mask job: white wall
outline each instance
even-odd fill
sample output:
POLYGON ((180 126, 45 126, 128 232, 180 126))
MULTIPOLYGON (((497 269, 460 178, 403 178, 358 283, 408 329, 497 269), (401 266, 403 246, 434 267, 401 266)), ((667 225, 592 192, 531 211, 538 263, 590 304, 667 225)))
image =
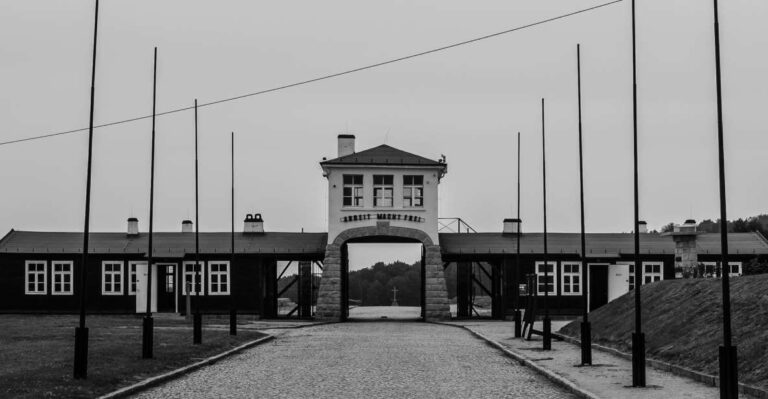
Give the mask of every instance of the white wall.
POLYGON ((375 213, 387 213, 420 216, 425 222, 415 222, 400 220, 389 220, 391 226, 404 227, 422 230, 431 238, 434 244, 438 244, 438 189, 440 168, 436 167, 431 168, 415 166, 381 167, 369 166, 325 166, 329 187, 329 211, 328 242, 332 243, 341 232, 347 229, 359 227, 375 226, 377 221, 375 217, 375 213), (360 207, 343 207, 343 174, 363 174, 364 205, 360 207), (413 208, 403 208, 403 175, 424 175, 423 207, 413 208), (393 207, 373 207, 373 174, 393 175, 393 207), (371 220, 346 222, 340 220, 345 216, 359 215, 361 214, 372 214, 371 220))

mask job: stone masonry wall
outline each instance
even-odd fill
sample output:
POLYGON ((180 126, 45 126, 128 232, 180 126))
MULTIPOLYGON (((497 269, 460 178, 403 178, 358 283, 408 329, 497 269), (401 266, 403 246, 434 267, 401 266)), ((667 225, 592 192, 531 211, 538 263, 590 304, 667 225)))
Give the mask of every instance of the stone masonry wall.
POLYGON ((450 319, 450 313, 440 246, 434 245, 428 235, 420 230, 398 227, 390 227, 389 222, 377 222, 376 226, 348 229, 338 235, 332 243, 327 245, 318 295, 316 319, 327 321, 341 321, 341 246, 350 239, 371 236, 390 236, 411 238, 422 242, 425 248, 425 298, 426 306, 425 313, 427 321, 450 319))

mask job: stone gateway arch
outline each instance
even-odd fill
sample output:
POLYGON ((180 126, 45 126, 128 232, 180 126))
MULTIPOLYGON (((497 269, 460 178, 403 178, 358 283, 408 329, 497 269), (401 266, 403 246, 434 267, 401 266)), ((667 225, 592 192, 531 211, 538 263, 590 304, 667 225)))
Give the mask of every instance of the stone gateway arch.
POLYGON ((342 266, 342 262, 346 261, 342 255, 342 248, 348 241, 364 238, 376 239, 397 238, 421 243, 424 249, 422 281, 423 309, 424 319, 428 321, 450 319, 449 305, 440 246, 433 243, 430 237, 421 230, 392 226, 386 221, 378 221, 375 226, 351 228, 340 233, 326 248, 322 277, 320 283, 316 315, 317 320, 335 321, 344 320, 346 301, 342 300, 346 294, 342 281, 343 277, 342 273, 347 273, 347 268, 342 266))

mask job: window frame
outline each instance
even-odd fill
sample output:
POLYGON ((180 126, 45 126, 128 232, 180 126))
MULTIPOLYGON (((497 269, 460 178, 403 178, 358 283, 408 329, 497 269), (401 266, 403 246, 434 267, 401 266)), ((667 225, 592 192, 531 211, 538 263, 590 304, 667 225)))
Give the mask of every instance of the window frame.
POLYGON ((101 294, 104 296, 116 296, 123 295, 125 291, 124 265, 125 266, 124 261, 102 261, 101 274, 101 294), (119 271, 116 272, 113 270, 108 273, 106 269, 108 264, 111 266, 115 265, 119 265, 119 271), (108 291, 106 290, 107 278, 106 280, 107 275, 113 277, 111 282, 112 288, 108 291), (115 290, 115 283, 114 276, 118 276, 120 285, 119 290, 115 290))
POLYGON ((48 283, 47 279, 48 273, 48 262, 44 260, 26 260, 25 263, 25 295, 47 295, 48 287, 48 283), (43 291, 36 290, 32 291, 29 290, 30 276, 30 271, 29 266, 43 264, 43 270, 41 271, 35 270, 34 273, 35 277, 34 282, 36 289, 40 282, 37 277, 38 276, 42 275, 43 291))
POLYGON ((74 261, 69 261, 55 260, 51 262, 51 295, 73 295, 74 289, 74 261), (61 276, 63 280, 59 283, 63 289, 57 291, 56 286, 56 278, 57 274, 61 276), (63 290, 64 284, 64 276, 69 276, 69 290, 63 290), (56 265, 67 265, 69 269, 66 271, 56 271, 56 265))
POLYGON ((560 288, 561 295, 566 296, 578 296, 582 295, 582 288, 583 284, 582 279, 582 263, 578 261, 560 261, 561 273, 561 284, 560 288), (566 272, 565 266, 575 266, 579 269, 577 272, 566 272), (571 292, 566 292, 565 289, 566 285, 570 288, 571 292), (573 282, 573 277, 579 278, 577 283, 573 282), (566 277, 569 277, 571 283, 566 283, 566 277), (578 286, 578 291, 573 290, 574 286, 578 286))
POLYGON ((373 206, 376 208, 394 208, 394 175, 388 174, 390 175, 373 175, 373 206), (377 193, 381 192, 385 192, 389 189, 389 196, 378 196, 377 193), (390 203, 389 205, 382 205, 378 202, 387 199, 389 199, 390 203), (376 183, 377 178, 381 178, 384 183, 376 183), (391 183, 385 183, 388 179, 391 183))
POLYGON ((729 277, 738 277, 743 275, 743 262, 739 261, 729 261, 728 264, 728 273, 729 277), (738 272, 733 274, 732 269, 733 265, 738 267, 738 272))
POLYGON ((424 208, 424 175, 403 175, 403 208, 424 208), (407 178, 412 178, 413 180, 409 185, 406 181, 407 178), (420 200, 419 205, 413 205, 416 199, 420 200), (420 190, 420 195, 416 195, 417 190, 420 190), (421 179, 421 183, 417 183, 417 179, 421 179), (406 201, 410 201, 410 205, 406 205, 406 201))
MULTIPOLYGON (((548 264, 552 266, 552 272, 547 274, 552 276, 552 283, 549 285, 552 289, 547 293, 553 296, 557 296, 558 284, 557 271, 558 265, 558 261, 547 261, 547 265, 548 264)), ((539 281, 544 279, 543 278, 545 274, 539 271, 540 266, 544 265, 544 261, 536 261, 534 265, 534 269, 536 276, 536 296, 545 296, 545 292, 539 289, 539 286, 546 286, 546 280, 543 284, 539 281)))
MULTIPOLYGON (((193 288, 198 284, 197 279, 198 273, 193 269, 192 271, 188 271, 188 266, 195 266, 195 261, 184 261, 182 264, 182 270, 183 272, 181 276, 182 290, 182 295, 187 296, 187 275, 191 275, 191 280, 193 288)), ((202 296, 206 295, 205 289, 206 261, 201 261, 197 264, 200 268, 199 276, 202 281, 199 282, 201 293, 193 289, 189 294, 191 296, 202 296)))
POLYGON ((230 295, 230 289, 231 280, 230 275, 230 261, 208 261, 207 273, 208 279, 207 278, 208 295, 230 295), (226 271, 222 272, 213 270, 213 266, 220 266, 225 264, 226 271), (226 277, 226 282, 222 283, 221 278, 222 276, 226 277), (222 285, 225 285, 226 291, 221 291, 222 285), (212 287, 217 286, 217 290, 215 293, 212 287), (217 281, 218 282, 213 282, 215 276, 217 281))
POLYGON ((664 262, 660 261, 642 261, 643 273, 643 280, 642 285, 644 285, 664 280, 664 262), (648 266, 659 266, 659 272, 651 271, 647 270, 648 266), (650 276, 652 279, 650 282, 645 282, 650 276), (658 279, 653 279, 653 277, 658 277, 658 279))
POLYGON ((365 200, 364 199, 364 175, 360 174, 342 174, 342 207, 347 208, 360 208, 364 207, 365 200), (352 183, 348 183, 345 181, 347 177, 351 177, 352 183), (345 192, 348 187, 350 190, 350 194, 348 197, 345 192), (354 181, 359 177, 360 182, 358 183, 354 181), (349 200, 349 205, 345 203, 348 198, 349 200))

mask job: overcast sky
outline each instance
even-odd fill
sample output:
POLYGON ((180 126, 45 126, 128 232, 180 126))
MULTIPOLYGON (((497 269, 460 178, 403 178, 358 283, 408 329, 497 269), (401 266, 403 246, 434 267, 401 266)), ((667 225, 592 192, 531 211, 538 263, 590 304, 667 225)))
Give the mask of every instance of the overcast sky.
MULTIPOLYGON (((262 212, 269 231, 327 231, 327 184, 317 163, 324 157, 336 157, 336 134, 355 133, 358 151, 384 143, 434 159, 445 153, 450 170, 440 185, 440 215, 462 217, 479 231, 500 231, 502 218, 515 216, 515 132, 522 131, 522 215, 524 232, 542 230, 540 97, 547 98, 548 216, 550 231, 579 231, 575 44, 582 44, 583 102, 587 231, 627 232, 633 228, 630 4, 628 0, 599 10, 435 54, 318 83, 200 109, 200 229, 229 230, 229 132, 236 132, 236 210, 238 230, 246 213, 262 212)), ((599 4, 600 0, 460 1, 193 1, 103 0, 100 12, 95 118, 97 124, 151 113, 153 46, 159 47, 158 111, 244 94, 409 54, 522 25, 599 4)), ((653 228, 692 217, 698 220, 718 217, 717 162, 712 3, 699 0, 650 0, 637 2, 641 216, 653 228)), ((88 126, 93 1, 0 1, 0 142, 88 126)), ((721 22, 729 219, 766 213, 768 155, 768 74, 768 2, 761 0, 721 1, 721 22)), ((0 229, 82 231, 87 141, 87 132, 0 147, 1 186, 0 229)), ((124 231, 127 216, 139 217, 142 232, 148 227, 150 120, 95 130, 91 228, 96 231, 124 231)), ((184 112, 157 119, 156 230, 179 231, 181 219, 194 217, 193 113, 184 112)))

